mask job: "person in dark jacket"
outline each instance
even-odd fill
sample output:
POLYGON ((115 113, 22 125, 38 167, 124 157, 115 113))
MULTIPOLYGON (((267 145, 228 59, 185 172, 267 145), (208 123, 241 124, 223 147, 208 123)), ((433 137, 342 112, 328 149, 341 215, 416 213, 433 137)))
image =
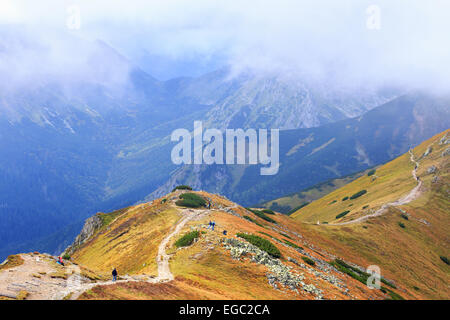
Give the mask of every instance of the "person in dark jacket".
POLYGON ((117 275, 118 275, 116 268, 114 268, 112 272, 113 280, 114 281, 118 280, 117 279, 117 275))

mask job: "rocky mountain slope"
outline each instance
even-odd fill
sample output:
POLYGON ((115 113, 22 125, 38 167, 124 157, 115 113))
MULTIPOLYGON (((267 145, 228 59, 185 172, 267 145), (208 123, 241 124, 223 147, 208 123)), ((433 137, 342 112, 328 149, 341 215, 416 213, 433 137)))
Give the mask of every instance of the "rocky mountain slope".
POLYGON ((276 128, 282 130, 315 127, 341 120, 358 116, 399 96, 401 91, 391 89, 349 88, 340 87, 335 84, 315 81, 311 78, 296 75, 259 73, 252 70, 236 73, 229 69, 225 68, 194 79, 182 78, 169 81, 165 84, 180 97, 193 99, 202 104, 208 105, 212 107, 202 119, 209 127, 221 129, 230 128, 276 128))
POLYGON ((65 266, 57 265, 54 257, 47 254, 31 253, 10 256, 0 267, 0 299, 363 299, 448 299, 449 267, 449 200, 450 128, 392 161, 370 171, 288 216, 265 209, 245 208, 224 197, 202 191, 179 189, 151 202, 139 204, 109 213, 98 213, 87 220, 79 236, 64 252, 65 266), (380 286, 374 290, 367 286, 375 284, 366 267, 377 268, 381 275, 380 286), (112 268, 119 270, 119 279, 116 283, 109 280, 112 268), (212 221, 216 222, 214 230, 207 223, 212 221))
POLYGON ((361 116, 314 128, 280 131, 280 168, 278 174, 271 176, 261 176, 259 165, 186 165, 173 172, 169 180, 146 198, 147 201, 163 195, 179 184, 187 184, 211 192, 223 194, 237 202, 247 206, 272 200, 328 180, 354 173, 391 160, 426 139, 450 127, 450 98, 443 96, 438 97, 420 93, 410 93, 374 109, 361 116))
POLYGON ((108 211, 136 203, 166 182, 176 167, 170 159, 171 146, 169 137, 172 131, 179 128, 192 128, 194 120, 201 120, 211 126, 261 126, 295 128, 323 124, 361 113, 392 97, 396 93, 336 90, 336 102, 332 95, 325 97, 316 85, 305 81, 300 85, 292 79, 280 79, 274 76, 250 74, 231 76, 230 70, 225 69, 196 78, 182 78, 166 81, 157 80, 102 41, 89 42, 71 35, 58 35, 67 38, 60 47, 54 48, 43 40, 27 38, 23 32, 2 30, 0 44, 1 71, 0 92, 0 144, 4 157, 0 157, 0 258, 11 252, 20 252, 34 249, 55 252, 72 240, 83 221, 92 211, 108 211), (52 59, 52 50, 61 50, 65 57, 78 56, 74 61, 57 61, 52 59), (21 65, 17 60, 22 54, 33 58, 33 67, 21 65))

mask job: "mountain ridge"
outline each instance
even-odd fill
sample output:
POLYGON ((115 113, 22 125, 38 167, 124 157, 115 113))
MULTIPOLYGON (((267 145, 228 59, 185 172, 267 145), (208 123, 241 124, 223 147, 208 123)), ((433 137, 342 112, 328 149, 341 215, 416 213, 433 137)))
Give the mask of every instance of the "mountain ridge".
POLYGON ((415 93, 400 97, 382 106, 375 108, 361 116, 314 128, 280 131, 280 170, 276 176, 260 176, 257 166, 236 165, 232 166, 210 165, 186 165, 178 168, 166 183, 148 196, 144 201, 163 195, 179 184, 187 184, 196 188, 222 194, 240 203, 247 205, 264 202, 321 182, 366 169, 394 158, 407 150, 411 145, 415 145, 450 126, 450 102, 448 97, 436 97, 420 93, 415 93))

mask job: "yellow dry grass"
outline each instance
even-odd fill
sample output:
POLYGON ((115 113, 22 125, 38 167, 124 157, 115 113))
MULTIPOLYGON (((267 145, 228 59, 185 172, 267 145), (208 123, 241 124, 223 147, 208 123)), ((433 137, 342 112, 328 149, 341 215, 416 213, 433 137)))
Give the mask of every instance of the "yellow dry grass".
MULTIPOLYGON (((450 267, 440 260, 440 256, 450 256, 450 224, 448 188, 450 184, 450 156, 442 157, 442 152, 450 146, 437 144, 446 132, 450 137, 450 129, 421 144, 412 151, 419 163, 418 175, 423 182, 422 192, 419 198, 399 208, 391 208, 381 216, 359 223, 340 226, 304 224, 300 227, 293 225, 312 242, 324 249, 363 266, 374 264, 381 267, 382 274, 398 283, 404 297, 431 299, 449 299, 450 267), (420 158, 431 144, 432 150, 430 155, 420 158), (437 174, 432 174, 427 171, 434 164, 437 168, 437 174), (405 211, 410 217, 406 220, 399 209, 405 211), (403 223, 406 228, 400 228, 399 223, 403 223), (438 175, 438 181, 431 182, 438 175)), ((376 210, 384 203, 396 200, 408 192, 416 185, 411 176, 413 166, 409 160, 409 155, 405 154, 378 169, 376 173, 379 178, 372 182, 369 177, 363 177, 320 199, 295 213, 292 217, 298 221, 315 222, 319 220, 333 222, 335 214, 348 209, 348 204, 353 203, 352 213, 340 220, 344 221, 365 213, 360 207, 367 205, 376 210), (355 200, 340 201, 344 196, 348 196, 362 189, 367 189, 368 193, 355 200), (339 201, 334 204, 329 204, 334 199, 339 201)))
POLYGON ((272 200, 264 204, 265 208, 269 208, 275 203, 281 206, 288 206, 292 208, 295 208, 306 203, 309 203, 324 196, 337 189, 338 189, 355 180, 359 177, 367 173, 370 170, 366 170, 365 172, 358 173, 347 176, 340 178, 333 179, 323 183, 317 185, 297 193, 278 198, 279 199, 272 200))
POLYGON ((24 261, 20 255, 10 255, 4 264, 0 265, 0 271, 16 267, 21 265, 25 262, 24 261))
POLYGON ((340 213, 348 210, 351 212, 339 220, 339 222, 347 221, 353 219, 377 209, 386 203, 396 200, 410 191, 416 184, 411 175, 414 165, 410 160, 410 155, 407 153, 377 169, 374 176, 370 176, 365 175, 339 189, 313 202, 292 214, 293 218, 303 222, 315 223, 318 221, 321 223, 326 222, 330 223, 337 222, 336 216, 340 213), (344 197, 349 197, 362 190, 367 190, 367 193, 353 200, 349 199, 343 201, 344 197))
POLYGON ((73 261, 88 268, 94 272, 108 276, 112 269, 116 268, 120 274, 139 274, 156 275, 157 268, 156 261, 157 252, 159 244, 179 218, 177 209, 167 204, 161 204, 157 201, 154 205, 144 204, 131 207, 122 213, 117 219, 112 221, 104 227, 86 243, 76 250, 72 257, 73 261))

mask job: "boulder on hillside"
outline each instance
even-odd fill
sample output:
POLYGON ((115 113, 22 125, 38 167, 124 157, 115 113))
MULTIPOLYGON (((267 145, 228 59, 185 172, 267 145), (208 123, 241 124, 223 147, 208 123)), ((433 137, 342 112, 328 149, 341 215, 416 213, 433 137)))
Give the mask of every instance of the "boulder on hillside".
POLYGON ((431 174, 435 173, 437 169, 436 166, 433 165, 427 169, 427 173, 430 174, 431 174))
POLYGON ((447 134, 445 135, 441 138, 441 139, 439 143, 439 145, 448 144, 450 143, 450 139, 447 138, 447 134))
POLYGON ((427 156, 432 152, 432 148, 430 147, 428 147, 424 154, 423 153, 422 158, 427 156))

